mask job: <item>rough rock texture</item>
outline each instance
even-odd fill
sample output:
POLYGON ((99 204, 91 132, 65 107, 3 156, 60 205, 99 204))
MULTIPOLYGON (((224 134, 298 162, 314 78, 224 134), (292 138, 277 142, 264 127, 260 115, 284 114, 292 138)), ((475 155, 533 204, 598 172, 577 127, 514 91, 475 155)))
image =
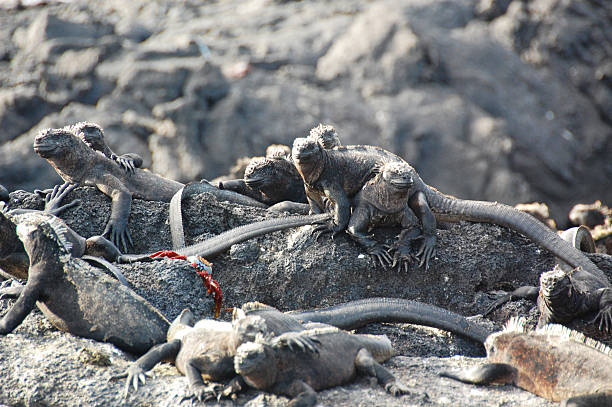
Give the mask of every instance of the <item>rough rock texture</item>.
MULTIPOLYGON (((439 250, 428 271, 414 268, 408 274, 382 269, 345 235, 331 241, 324 236, 317 242, 310 235, 310 226, 275 233, 233 246, 229 251, 213 259, 213 276, 220 282, 224 295, 224 307, 232 307, 251 300, 261 301, 285 310, 311 308, 371 296, 397 296, 429 302, 468 315, 480 314, 494 299, 491 290, 508 290, 524 284, 535 284, 539 273, 552 268, 555 259, 525 239, 504 228, 479 224, 461 223, 439 232, 439 250)), ((0 404, 33 406, 118 405, 123 383, 106 382, 109 377, 124 370, 133 357, 108 344, 97 343, 57 331, 36 311, 13 333, 0 338, 0 369, 5 373, 0 378, 0 404)), ((323 405, 351 406, 355 404, 389 406, 471 405, 550 406, 554 404, 512 387, 477 388, 436 377, 442 368, 456 368, 476 365, 484 350, 474 343, 442 331, 405 324, 373 324, 358 331, 388 334, 399 354, 384 364, 413 389, 415 393, 396 399, 366 379, 360 379, 354 384, 320 392, 320 400, 323 405)), ((137 263, 119 266, 135 290, 154 304, 171 320, 185 307, 190 306, 197 317, 212 317, 213 302, 192 268, 181 261, 165 260, 158 263, 137 263)), ((200 194, 183 203, 188 244, 239 225, 272 216, 264 210, 217 202, 208 194, 200 194)), ((168 204, 135 199, 129 225, 138 253, 169 248, 168 204)), ((93 187, 76 188, 65 199, 81 198, 82 206, 67 210, 63 217, 69 226, 85 236, 100 234, 110 213, 110 200, 93 187)), ((162 365, 153 370, 155 377, 125 402, 127 406, 178 405, 187 391, 186 383, 173 366, 162 365)), ((474 317, 483 323, 501 325, 511 315, 524 315, 533 323, 537 320, 536 307, 526 301, 510 302, 496 312, 492 321, 474 317)), ((284 405, 286 399, 249 390, 237 400, 239 405, 284 405)), ((24 192, 11 193, 10 207, 41 208, 44 202, 36 195, 24 192)), ((378 238, 392 240, 399 229, 380 230, 378 238)), ((6 312, 14 300, 0 300, 0 314, 6 312)), ((223 311, 222 318, 230 318, 231 313, 223 311)))
POLYGON ((146 167, 183 182, 224 175, 239 157, 261 155, 268 143, 288 143, 322 121, 335 125, 345 144, 368 143, 383 146, 403 156, 417 168, 425 181, 447 193, 463 197, 515 203, 533 201, 546 201, 561 227, 574 202, 611 201, 612 115, 612 3, 598 0, 479 0, 323 1, 293 2, 262 0, 212 2, 132 1, 85 2, 80 0, 18 9, 15 1, 6 2, 0 20, 0 182, 11 190, 50 186, 58 179, 47 164, 32 155, 31 140, 37 130, 84 120, 100 122, 114 151, 140 153, 146 167))

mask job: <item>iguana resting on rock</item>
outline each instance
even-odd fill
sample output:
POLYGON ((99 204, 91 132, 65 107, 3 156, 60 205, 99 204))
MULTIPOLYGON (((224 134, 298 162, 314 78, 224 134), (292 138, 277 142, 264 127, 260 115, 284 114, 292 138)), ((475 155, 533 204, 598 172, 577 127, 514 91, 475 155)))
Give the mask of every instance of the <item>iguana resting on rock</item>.
MULTIPOLYGON (((565 270, 557 265, 556 269, 540 274, 540 287, 532 287, 528 286, 520 287, 496 301, 484 312, 485 316, 504 303, 513 299, 524 298, 537 301, 540 314, 538 326, 542 326, 551 322, 566 323, 583 315, 596 312, 596 316, 591 322, 598 323, 600 330, 612 332, 612 286, 607 279, 603 280, 597 278, 580 267, 570 270, 565 270)), ((569 241, 573 247, 590 253, 594 252, 594 243, 589 231, 583 226, 569 229, 562 234, 563 238, 569 241)))
POLYGON ((65 128, 72 132, 84 141, 92 149, 100 152, 110 159, 116 162, 129 173, 134 173, 136 168, 140 168, 143 162, 142 158, 137 154, 133 153, 129 153, 117 156, 105 142, 103 129, 98 124, 90 122, 79 122, 65 128))
POLYGON ((441 376, 475 384, 511 384, 552 401, 564 401, 564 406, 599 407, 612 406, 612 349, 581 334, 560 325, 547 325, 530 332, 525 329, 525 320, 521 318, 512 318, 504 330, 490 335, 485 342, 489 364, 468 371, 456 373, 448 372, 441 372, 441 376))
POLYGON ((298 348, 308 351, 316 351, 316 342, 296 334, 306 329, 303 323, 323 323, 345 329, 354 329, 372 322, 405 322, 425 325, 447 330, 482 343, 491 332, 462 316, 435 306, 408 300, 391 298, 370 298, 322 309, 299 312, 283 313, 272 307, 259 303, 248 303, 235 310, 233 326, 229 323, 205 319, 195 324, 190 311, 185 311, 173 322, 168 334, 167 343, 156 346, 135 362, 126 372, 113 377, 116 379, 126 377, 125 394, 127 394, 131 385, 137 390, 139 381, 145 383, 145 373, 162 360, 176 360, 178 370, 187 376, 190 386, 190 390, 199 400, 214 395, 215 389, 204 386, 203 380, 220 381, 234 376, 233 359, 238 346, 270 332, 276 335, 287 334, 279 343, 283 343, 292 348, 298 348))
POLYGON ((385 335, 359 335, 346 332, 333 327, 318 327, 300 332, 301 337, 318 342, 317 352, 302 352, 293 350, 283 344, 283 335, 270 339, 265 339, 243 344, 238 347, 234 359, 234 369, 248 385, 257 389, 291 397, 290 406, 314 406, 316 402, 316 391, 342 385, 353 381, 357 374, 366 374, 377 378, 379 383, 390 393, 396 396, 409 393, 407 386, 395 378, 392 373, 380 364, 394 355, 391 343, 385 335))
MULTIPOLYGON (((464 200, 448 196, 425 184, 415 170, 400 158, 382 149, 363 146, 338 147, 326 151, 318 143, 305 139, 296 139, 292 153, 297 168, 304 180, 311 208, 317 210, 317 200, 326 195, 335 205, 334 231, 344 230, 351 223, 350 208, 354 207, 352 228, 350 233, 371 250, 375 247, 364 233, 371 224, 375 225, 390 215, 404 219, 407 204, 421 220, 422 232, 422 241, 419 251, 421 262, 427 267, 435 251, 435 229, 436 221, 454 222, 463 220, 468 221, 493 223, 510 228, 522 234, 574 267, 581 267, 602 283, 608 279, 587 257, 530 215, 503 204, 492 202, 464 200), (357 201, 352 203, 349 199, 354 197, 357 201), (406 191, 408 183, 411 187, 406 191)), ((411 260, 406 241, 415 237, 410 229, 405 235, 400 237, 395 258, 395 263, 411 260)), ((387 260, 380 249, 375 250, 380 260, 387 260)))
POLYGON ((84 185, 95 186, 112 199, 111 216, 102 235, 109 235, 112 242, 126 250, 131 241, 127 225, 130 211, 132 197, 169 202, 174 194, 183 187, 183 184, 162 177, 146 170, 135 169, 133 174, 128 174, 115 162, 90 148, 71 131, 64 129, 48 129, 40 132, 35 138, 34 149, 39 155, 47 160, 64 180, 73 183, 84 185))
MULTIPOLYGON (((38 211, 23 209, 12 209, 0 214, 0 268, 12 276, 19 279, 26 279, 28 275, 29 260, 22 243, 18 238, 12 218, 16 215, 25 213, 38 211)), ((115 266, 107 263, 117 261, 121 254, 117 247, 102 236, 94 236, 87 239, 78 234, 66 225, 65 238, 70 242, 71 256, 82 258, 97 265, 101 265, 112 273, 118 280, 127 286, 127 281, 115 266), (102 261, 99 257, 103 258, 109 262, 102 261)), ((44 213, 55 216, 66 209, 79 204, 79 199, 64 205, 60 204, 65 196, 77 186, 67 182, 60 186, 57 185, 45 195, 45 204, 44 213)), ((10 290, 2 290, 3 295, 15 296, 18 292, 19 287, 12 295, 10 290)), ((36 191, 43 194, 48 191, 36 191)))
POLYGON ((67 235, 68 230, 63 222, 58 218, 41 212, 28 212, 11 217, 17 226, 16 231, 24 246, 30 260, 30 265, 27 283, 14 305, 0 320, 0 334, 10 333, 17 327, 36 305, 51 322, 57 328, 75 335, 112 343, 126 351, 138 354, 144 353, 154 345, 164 341, 169 324, 162 314, 141 297, 125 286, 90 267, 87 263, 71 255, 72 243, 67 235))
MULTIPOLYGON (((245 171, 243 179, 224 181, 219 182, 219 188, 234 191, 251 197, 268 205, 275 205, 269 209, 275 211, 287 211, 301 213, 308 213, 309 206, 296 204, 307 204, 307 200, 303 180, 290 157, 291 149, 287 155, 286 150, 275 146, 269 146, 266 152, 266 157, 252 157, 245 171)), ((321 124, 311 130, 308 139, 318 142, 324 149, 330 149, 341 145, 338 135, 332 126, 321 124)))

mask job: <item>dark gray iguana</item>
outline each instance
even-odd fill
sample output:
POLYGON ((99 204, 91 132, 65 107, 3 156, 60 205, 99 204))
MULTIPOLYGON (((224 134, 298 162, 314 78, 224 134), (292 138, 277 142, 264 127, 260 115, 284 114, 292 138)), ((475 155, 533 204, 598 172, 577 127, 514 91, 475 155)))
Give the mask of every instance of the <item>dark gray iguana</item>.
POLYGON ((149 171, 136 168, 133 174, 129 174, 114 161, 90 148, 71 131, 67 129, 48 129, 40 132, 36 137, 34 143, 34 150, 51 164, 64 181, 84 185, 94 186, 107 195, 112 199, 111 216, 102 235, 110 237, 111 241, 125 250, 132 241, 127 226, 132 197, 169 202, 174 194, 183 187, 183 184, 162 177, 149 171))
POLYGON ((24 246, 30 260, 30 264, 27 283, 15 303, 0 321, 0 334, 10 333, 17 327, 36 305, 51 322, 57 328, 75 335, 112 343, 124 350, 138 354, 144 353, 154 345, 164 341, 169 324, 162 314, 141 297, 117 281, 96 270, 80 259, 71 255, 72 244, 67 236, 68 230, 63 222, 59 218, 40 212, 29 212, 12 216, 18 235, 24 246))
MULTIPOLYGON (((316 200, 326 195, 335 205, 334 231, 346 229, 351 221, 350 209, 352 204, 358 217, 353 222, 353 235, 360 241, 370 244, 364 237, 365 225, 376 224, 378 217, 404 212, 406 203, 420 219, 422 228, 420 253, 422 262, 427 268, 430 258, 435 254, 435 221, 455 222, 460 221, 487 222, 507 227, 524 235, 573 267, 582 267, 591 278, 605 284, 608 278, 586 256, 530 215, 500 203, 459 199, 443 194, 424 183, 415 170, 402 159, 382 149, 363 146, 338 147, 328 150, 321 148, 319 144, 310 140, 297 138, 292 153, 298 170, 304 179, 311 208, 317 208, 316 200), (412 183, 406 195, 397 193, 396 197, 407 198, 407 202, 399 202, 395 199, 389 199, 394 193, 388 188, 393 187, 393 181, 402 186, 412 183), (399 177, 385 178, 385 168, 394 168, 394 173, 404 180, 391 181, 399 177), (351 203, 350 199, 358 195, 357 202, 351 203), (404 171, 397 170, 403 165, 404 171), (360 204, 367 209, 359 209, 360 204), (376 173, 383 174, 376 178, 376 173)), ((395 262, 409 260, 411 255, 405 251, 406 244, 399 244, 400 251, 395 255, 395 262)))
MULTIPOLYGON (((253 157, 245 170, 243 179, 224 181, 219 182, 219 188, 234 191, 251 197, 259 201, 272 206, 269 210, 276 211, 286 211, 302 213, 308 213, 309 205, 300 205, 308 202, 306 196, 303 180, 296 168, 291 158, 291 151, 290 147, 273 145, 268 147, 265 157, 253 157)), ((332 126, 320 124, 311 130, 308 138, 319 143, 324 149, 331 149, 341 145, 338 135, 332 126)))
POLYGON ((167 343, 158 345, 137 360, 126 372, 113 377, 117 379, 127 377, 125 388, 126 396, 131 385, 137 390, 139 381, 145 383, 145 373, 162 360, 176 360, 178 370, 187 376, 192 394, 199 399, 213 396, 215 391, 214 387, 205 387, 203 380, 220 381, 234 376, 233 360, 237 347, 242 343, 253 341, 258 337, 270 332, 276 335, 286 334, 278 343, 286 344, 289 348, 316 352, 317 344, 311 340, 298 334, 306 329, 303 323, 323 323, 345 329, 354 329, 372 322, 405 322, 425 325, 447 330, 482 343, 491 332, 460 315, 435 306, 409 300, 390 298, 371 298, 310 311, 283 313, 272 307, 259 303, 248 303, 236 310, 233 324, 206 319, 194 324, 193 316, 187 309, 173 322, 168 334, 167 343))
MULTIPOLYGON (((597 323, 600 330, 612 333, 612 286, 607 279, 603 281, 597 279, 580 267, 569 270, 565 267, 557 265, 553 270, 540 274, 540 287, 532 287, 528 286, 520 287, 496 301, 483 313, 486 315, 504 303, 513 299, 522 298, 537 300, 540 315, 538 325, 539 327, 552 322, 567 323, 586 314, 597 313, 591 323, 597 323)), ((590 253, 594 252, 594 243, 589 231, 583 226, 569 229, 562 234, 563 238, 568 240, 574 247, 590 253)))
POLYGON ((584 407, 605 407, 612 406, 612 349, 575 331, 559 325, 547 325, 530 332, 525 329, 525 320, 521 318, 512 318, 503 331, 490 335, 485 342, 488 364, 463 372, 441 372, 440 376, 475 384, 511 384, 552 401, 563 401, 563 406, 584 407))
POLYGON ((349 383, 359 374, 366 374, 377 378, 379 383, 391 394, 398 395, 409 393, 407 386, 395 378, 392 373, 380 364, 393 356, 394 352, 391 343, 385 335, 363 335, 353 334, 331 327, 318 327, 302 332, 302 336, 318 342, 317 352, 297 352, 281 344, 283 335, 272 339, 245 343, 238 347, 234 361, 234 369, 250 387, 292 397, 290 406, 308 407, 316 405, 316 391, 349 383))
MULTIPOLYGON (((24 248, 16 233, 15 226, 11 219, 15 215, 36 211, 24 209, 7 209, 3 212, 0 211, 0 267, 12 277, 20 279, 26 279, 28 274, 29 260, 24 248)), ((123 284, 128 285, 127 281, 115 266, 107 262, 117 261, 121 254, 117 247, 102 236, 93 236, 87 239, 81 236, 66 225, 66 231, 64 235, 70 243, 72 257, 82 258, 95 265, 100 265, 111 272, 123 284)), ((56 216, 66 209, 79 204, 80 200, 75 200, 62 206, 62 199, 77 186, 67 182, 60 186, 56 185, 51 191, 34 191, 45 196, 45 206, 43 212, 51 215, 56 216)), ((19 288, 13 293, 9 290, 2 290, 2 295, 14 296, 18 294, 19 288)))

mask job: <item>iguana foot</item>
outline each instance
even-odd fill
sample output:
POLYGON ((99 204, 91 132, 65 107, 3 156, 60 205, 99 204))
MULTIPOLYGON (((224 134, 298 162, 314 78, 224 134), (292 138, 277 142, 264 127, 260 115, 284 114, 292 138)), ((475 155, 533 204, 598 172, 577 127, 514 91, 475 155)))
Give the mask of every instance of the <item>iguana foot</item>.
POLYGON ((126 172, 128 174, 134 174, 136 166, 134 158, 127 156, 124 155, 120 156, 116 156, 114 153, 111 157, 111 159, 118 163, 126 172))
POLYGON ((102 236, 106 237, 125 253, 128 251, 128 247, 133 246, 133 242, 127 226, 127 221, 121 221, 115 220, 111 218, 107 224, 102 236))
POLYGON ((127 398, 131 386, 133 385, 134 391, 138 391, 139 383, 146 384, 146 378, 147 376, 151 377, 151 373, 146 371, 142 368, 136 364, 132 364, 125 372, 110 377, 108 381, 113 381, 124 378, 127 378, 124 389, 123 398, 127 398))
POLYGON ((337 226, 333 224, 328 223, 324 223, 313 227, 312 233, 315 237, 315 241, 318 241, 320 237, 324 235, 324 234, 331 233, 331 239, 333 240, 338 234, 342 232, 342 230, 336 230, 337 226))
POLYGON ((381 264, 381 266, 385 268, 391 266, 393 259, 389 252, 390 248, 389 246, 376 244, 376 245, 372 246, 368 248, 368 253, 377 261, 381 264))
POLYGON ((61 185, 55 185, 52 190, 35 190, 34 192, 45 199, 45 207, 44 212, 57 216, 63 211, 74 206, 80 205, 81 201, 78 199, 74 200, 67 204, 61 205, 62 201, 69 192, 76 188, 77 184, 71 184, 70 182, 66 182, 61 185))
POLYGON ((595 318, 588 323, 596 324, 599 322, 598 326, 599 330, 604 331, 602 332, 612 333, 612 305, 609 305, 599 311, 595 318))
POLYGON ((407 385, 406 385, 402 382, 397 379, 391 382, 390 382, 385 385, 385 390, 391 394, 395 396, 398 396, 403 394, 407 394, 411 393, 410 390, 407 385))
POLYGON ((421 245, 416 255, 419 260, 420 258, 419 267, 425 266, 425 270, 428 270, 430 261, 435 256, 436 252, 436 237, 433 235, 424 235, 426 234, 420 236, 415 239, 422 239, 421 245))
POLYGON ((188 398, 192 398, 196 399, 201 402, 219 398, 222 393, 223 385, 216 383, 210 383, 209 385, 205 385, 198 383, 190 386, 190 390, 191 394, 188 398))
POLYGON ((392 261, 390 267, 393 268, 397 267, 397 271, 399 272, 403 271, 408 272, 411 265, 416 258, 413 254, 411 249, 408 245, 404 245, 400 244, 390 250, 394 251, 392 261))
POLYGON ((320 342, 316 337, 308 336, 303 335, 301 332, 287 332, 274 338, 272 342, 273 346, 282 346, 289 347, 292 351, 296 351, 318 353, 318 346, 320 342))

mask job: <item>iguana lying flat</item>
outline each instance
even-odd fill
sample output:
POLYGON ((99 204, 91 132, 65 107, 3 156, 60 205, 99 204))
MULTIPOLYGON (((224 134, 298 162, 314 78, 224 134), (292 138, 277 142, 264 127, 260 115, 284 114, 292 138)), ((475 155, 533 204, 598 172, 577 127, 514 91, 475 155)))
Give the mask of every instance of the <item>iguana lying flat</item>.
POLYGON ((612 406, 612 349, 581 334, 560 325, 547 325, 529 333, 525 327, 525 320, 521 318, 510 320, 504 330, 490 335, 485 342, 489 364, 468 371, 456 373, 442 371, 439 375, 468 383, 479 384, 511 384, 552 401, 564 401, 564 406, 599 407, 612 406))
POLYGON ((167 343, 156 346, 139 359, 125 372, 113 378, 127 378, 125 389, 126 396, 131 385, 137 390, 139 381, 145 383, 145 372, 163 360, 177 360, 181 354, 182 365, 176 367, 188 377, 191 393, 199 399, 215 396, 215 387, 205 387, 202 379, 214 381, 224 380, 235 375, 233 367, 233 357, 239 344, 265 336, 270 332, 275 335, 286 334, 279 342, 291 348, 312 352, 319 346, 311 339, 298 334, 305 329, 304 323, 323 323, 345 329, 354 329, 372 322, 401 322, 414 323, 444 329, 482 343, 491 332, 462 316, 435 306, 408 300, 391 298, 370 298, 321 309, 299 312, 284 313, 272 307, 259 303, 248 303, 235 310, 233 324, 210 320, 203 320, 194 325, 194 318, 187 309, 172 324, 168 334, 167 343))
POLYGON ((270 340, 245 343, 238 347, 234 361, 234 367, 236 371, 248 385, 257 389, 291 397, 290 406, 314 406, 316 402, 316 391, 349 383, 359 374, 366 374, 377 378, 379 383, 391 394, 398 395, 409 393, 407 386, 397 379, 380 364, 394 355, 391 343, 385 335, 363 335, 351 334, 332 327, 313 329, 301 332, 302 337, 318 342, 317 352, 307 352, 295 351, 282 344, 283 334, 270 340))
POLYGON ((0 320, 0 334, 10 333, 17 327, 36 305, 57 329, 79 336, 112 343, 124 350, 138 354, 144 353, 154 345, 164 341, 169 324, 162 314, 141 297, 117 281, 92 268, 85 262, 71 255, 72 244, 67 236, 68 230, 63 222, 59 218, 40 212, 30 212, 13 216, 17 233, 24 246, 30 260, 27 284, 13 306, 0 320))

